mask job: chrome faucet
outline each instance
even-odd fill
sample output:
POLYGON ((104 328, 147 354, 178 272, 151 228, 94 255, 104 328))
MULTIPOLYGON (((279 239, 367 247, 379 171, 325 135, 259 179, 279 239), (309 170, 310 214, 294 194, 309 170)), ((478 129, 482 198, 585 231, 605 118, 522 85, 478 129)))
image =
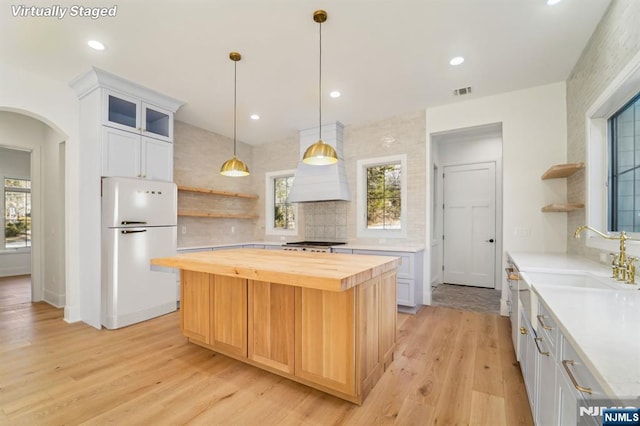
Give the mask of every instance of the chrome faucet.
POLYGON ((618 255, 613 254, 614 258, 612 264, 612 268, 613 278, 615 278, 619 281, 623 281, 631 284, 635 284, 635 267, 634 262, 638 259, 631 257, 627 258, 626 251, 626 242, 629 238, 627 236, 625 231, 621 231, 618 236, 613 236, 605 234, 589 226, 584 225, 579 227, 578 227, 574 233, 574 238, 579 238, 581 233, 585 230, 589 230, 608 240, 619 240, 620 242, 618 255))

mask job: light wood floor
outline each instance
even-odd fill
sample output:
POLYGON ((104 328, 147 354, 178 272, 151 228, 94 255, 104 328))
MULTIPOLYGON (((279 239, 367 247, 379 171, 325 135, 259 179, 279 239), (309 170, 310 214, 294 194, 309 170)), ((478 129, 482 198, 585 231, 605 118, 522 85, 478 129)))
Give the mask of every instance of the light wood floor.
POLYGON ((26 303, 30 303, 31 299, 31 286, 30 275, 19 275, 21 276, 0 277, 0 308, 26 303))
MULTIPOLYGON (((114 424, 119 425, 227 424, 242 425, 298 424, 313 425, 365 425, 388 424, 411 425, 532 425, 532 420, 520 372, 514 358, 508 319, 495 315, 461 311, 442 307, 425 307, 416 316, 400 314, 398 318, 398 342, 395 361, 360 407, 201 348, 187 343, 179 332, 179 315, 175 313, 119 330, 97 330, 81 323, 67 324, 62 319, 62 311, 44 303, 0 305, 0 424, 33 425, 114 424)), ((7 301, 2 294, 7 288, 5 279, 0 284, 0 301, 7 301)))

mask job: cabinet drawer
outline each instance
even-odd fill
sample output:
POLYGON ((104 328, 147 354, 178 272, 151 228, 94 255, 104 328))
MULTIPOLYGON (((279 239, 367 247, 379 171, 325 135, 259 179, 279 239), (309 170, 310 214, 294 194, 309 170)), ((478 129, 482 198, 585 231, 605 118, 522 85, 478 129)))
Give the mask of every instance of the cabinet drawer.
POLYGON ((557 347, 558 349, 559 334, 556 322, 550 314, 548 308, 541 302, 539 302, 537 318, 535 320, 537 323, 537 334, 545 339, 546 344, 549 348, 551 355, 557 358, 558 354, 557 347))
POLYGON ((397 257, 401 258, 401 263, 397 269, 397 277, 400 278, 414 279, 414 257, 413 253, 386 251, 357 250, 353 250, 353 254, 374 255, 397 257))
POLYGON ((587 400, 594 399, 600 399, 607 398, 602 388, 584 363, 583 359, 576 352, 569 341, 561 334, 561 354, 559 361, 561 372, 564 378, 576 389, 583 399, 587 400))

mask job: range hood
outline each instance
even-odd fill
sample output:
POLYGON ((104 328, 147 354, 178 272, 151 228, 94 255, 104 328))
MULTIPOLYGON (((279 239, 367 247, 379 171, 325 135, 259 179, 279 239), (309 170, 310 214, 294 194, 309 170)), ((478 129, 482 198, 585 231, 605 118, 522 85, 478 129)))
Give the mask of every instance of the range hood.
POLYGON ((295 174, 293 185, 290 191, 288 202, 308 202, 342 200, 346 201, 350 200, 351 196, 347 182, 345 164, 343 158, 342 144, 343 140, 343 125, 339 122, 322 126, 322 140, 336 150, 339 159, 336 164, 320 166, 302 163, 302 156, 306 149, 318 140, 318 127, 300 131, 300 145, 299 162, 295 174))

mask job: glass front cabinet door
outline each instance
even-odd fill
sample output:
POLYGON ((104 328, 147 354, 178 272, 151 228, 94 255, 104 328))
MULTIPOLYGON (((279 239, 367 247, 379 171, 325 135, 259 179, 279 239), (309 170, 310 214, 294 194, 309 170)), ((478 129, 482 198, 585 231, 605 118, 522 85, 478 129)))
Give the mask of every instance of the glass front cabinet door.
POLYGON ((141 134, 158 139, 171 142, 173 137, 173 121, 171 112, 147 103, 139 99, 118 93, 109 91, 105 91, 104 125, 141 134))
POLYGON ((147 136, 168 141, 172 141, 173 131, 173 121, 170 112, 149 104, 142 102, 141 106, 142 114, 142 120, 144 124, 143 131, 147 136))

